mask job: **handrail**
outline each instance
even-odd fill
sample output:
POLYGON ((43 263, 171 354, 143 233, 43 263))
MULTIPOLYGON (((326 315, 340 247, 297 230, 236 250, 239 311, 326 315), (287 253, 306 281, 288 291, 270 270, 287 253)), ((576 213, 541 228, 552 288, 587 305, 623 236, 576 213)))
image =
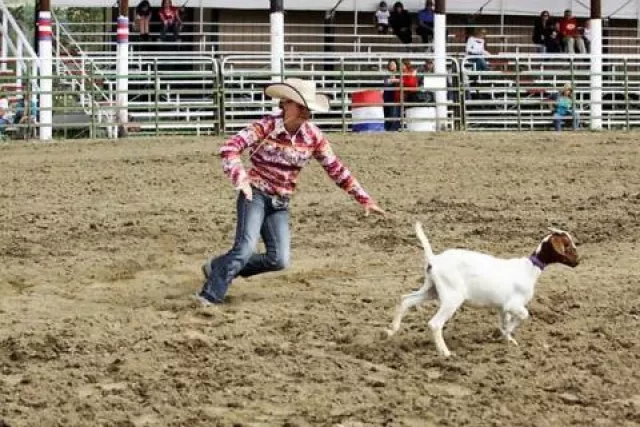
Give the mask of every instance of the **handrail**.
MULTIPOLYGON (((61 31, 63 35, 69 39, 73 46, 78 51, 80 58, 80 64, 82 71, 82 79, 79 83, 80 88, 84 88, 84 79, 86 71, 84 65, 88 62, 91 69, 91 74, 95 77, 90 80, 92 89, 89 97, 92 103, 96 103, 95 94, 97 93, 102 100, 108 102, 113 102, 112 97, 107 94, 101 87, 96 84, 96 75, 105 82, 111 83, 93 61, 90 60, 82 49, 80 45, 70 33, 66 29, 63 23, 59 21, 55 13, 52 10, 52 24, 55 24, 56 28, 54 35, 56 39, 56 44, 58 48, 62 47, 65 53, 71 58, 73 58, 68 48, 62 43, 58 31, 61 31)), ((65 74, 73 76, 67 64, 60 60, 60 56, 57 55, 58 66, 65 69, 68 72, 65 74)), ((91 106, 82 105, 83 108, 91 110, 91 106)), ((84 96, 81 96, 82 104, 84 104, 84 96)))

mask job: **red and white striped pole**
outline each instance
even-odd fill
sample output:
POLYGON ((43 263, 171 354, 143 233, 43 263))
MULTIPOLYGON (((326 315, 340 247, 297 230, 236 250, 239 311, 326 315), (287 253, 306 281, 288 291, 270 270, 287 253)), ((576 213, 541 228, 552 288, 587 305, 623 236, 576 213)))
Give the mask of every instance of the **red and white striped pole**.
POLYGON ((118 128, 118 137, 127 137, 128 119, 128 76, 129 70, 128 66, 129 62, 129 35, 128 0, 120 0, 119 15, 117 19, 117 30, 116 39, 117 43, 116 86, 116 104, 118 128))
MULTIPOLYGON (((40 93, 39 100, 39 130, 40 140, 52 140, 52 132, 53 80, 52 41, 52 33, 50 4, 50 0, 42 0, 40 3, 40 10, 38 16, 38 48, 40 65, 39 78, 40 93)), ((24 99, 25 111, 25 116, 30 109, 31 100, 24 99)))

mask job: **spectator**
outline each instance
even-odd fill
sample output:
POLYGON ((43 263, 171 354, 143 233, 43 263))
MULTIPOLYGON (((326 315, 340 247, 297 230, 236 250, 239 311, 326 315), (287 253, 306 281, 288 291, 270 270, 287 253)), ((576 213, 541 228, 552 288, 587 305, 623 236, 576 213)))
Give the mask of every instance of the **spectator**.
POLYGON ((434 27, 434 4, 433 0, 426 0, 425 8, 421 10, 418 14, 418 24, 416 29, 416 33, 422 38, 422 43, 427 44, 431 43, 433 41, 434 27))
POLYGON ((5 139, 6 135, 6 128, 7 126, 10 122, 8 118, 7 119, 7 114, 5 108, 1 107, 0 108, 0 140, 5 139))
MULTIPOLYGON (((404 94, 404 102, 418 102, 417 95, 416 97, 419 82, 418 75, 418 71, 413 66, 410 59, 404 58, 402 61, 401 86, 402 90, 404 94)), ((398 92, 398 102, 400 102, 400 92, 398 92)))
POLYGON ((577 129, 579 125, 579 117, 574 107, 573 92, 572 85, 568 83, 564 85, 562 92, 556 95, 553 112, 554 129, 557 131, 561 131, 563 122, 571 119, 573 131, 577 129))
POLYGON ((491 54, 485 50, 485 44, 486 30, 482 29, 476 29, 473 35, 469 36, 466 45, 466 54, 473 57, 468 60, 475 66, 476 71, 488 71, 490 68, 484 56, 491 54))
POLYGON ((592 37, 591 28, 591 20, 586 20, 585 25, 582 29, 582 36, 585 47, 585 53, 589 53, 591 50, 591 41, 592 37))
POLYGON ((152 9, 150 4, 148 0, 141 0, 136 8, 135 12, 136 22, 140 36, 140 40, 145 41, 149 41, 149 26, 152 9))
POLYGON ((385 124, 385 131, 397 131, 400 127, 400 105, 389 105, 392 104, 397 104, 397 99, 399 99, 398 91, 399 79, 398 74, 399 68, 396 60, 392 59, 387 63, 387 70, 390 74, 384 81, 385 88, 383 92, 385 124))
POLYGON ((171 0, 163 0, 162 5, 159 11, 159 16, 163 25, 161 37, 163 41, 166 40, 166 35, 168 31, 172 32, 175 40, 180 41, 180 32, 182 25, 182 21, 180 15, 181 8, 173 6, 171 0))
POLYGON ((389 12, 387 4, 385 1, 381 1, 377 10, 375 13, 374 18, 378 34, 388 34, 390 12, 389 12))
POLYGON ((433 59, 426 59, 423 66, 420 71, 422 75, 420 85, 424 89, 418 93, 418 98, 420 102, 431 103, 435 102, 435 94, 433 80, 429 80, 429 75, 435 74, 435 65, 433 59))
POLYGON ((389 23, 393 32, 403 44, 410 44, 412 40, 411 17, 407 10, 404 9, 403 3, 399 2, 396 2, 390 15, 389 23))
POLYGON ((579 53, 585 53, 585 49, 584 42, 581 35, 579 34, 576 17, 573 16, 571 9, 565 9, 564 16, 560 21, 559 26, 559 32, 561 36, 565 52, 572 54, 576 53, 576 47, 578 52, 579 53))
POLYGON ((551 21, 549 12, 547 10, 543 10, 540 15, 534 22, 534 27, 532 39, 533 43, 537 45, 538 53, 547 53, 547 46, 551 38, 555 37, 554 30, 553 22, 551 21))

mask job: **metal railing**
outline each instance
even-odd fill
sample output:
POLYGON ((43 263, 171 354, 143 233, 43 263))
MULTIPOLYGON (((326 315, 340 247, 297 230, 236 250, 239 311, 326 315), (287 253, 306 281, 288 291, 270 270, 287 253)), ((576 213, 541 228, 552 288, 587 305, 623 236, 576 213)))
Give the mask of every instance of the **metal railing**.
MULTIPOLYGON (((589 128, 593 118, 601 119, 604 129, 631 129, 640 127, 640 55, 603 55, 601 116, 592 118, 591 81, 591 58, 584 55, 563 56, 553 55, 498 55, 487 58, 491 68, 486 71, 476 70, 475 58, 446 57, 446 73, 438 74, 422 70, 434 56, 413 53, 402 56, 388 54, 331 56, 319 55, 286 55, 282 64, 283 73, 272 76, 270 56, 266 55, 240 55, 228 57, 221 61, 211 56, 159 56, 141 70, 128 73, 129 86, 127 92, 130 136, 141 135, 187 134, 194 135, 233 133, 274 108, 273 101, 264 97, 263 90, 271 81, 289 77, 301 77, 314 80, 321 92, 330 96, 331 112, 314 115, 314 121, 325 131, 350 132, 364 120, 357 110, 363 106, 353 103, 354 94, 364 92, 377 93, 377 99, 364 107, 376 107, 371 121, 385 124, 388 129, 408 131, 426 131, 464 129, 476 131, 493 130, 552 130, 552 111, 555 96, 566 83, 574 88, 572 100, 583 129, 589 128), (405 81, 406 71, 394 75, 397 83, 390 87, 387 65, 391 59, 410 61, 420 86, 414 88, 405 81)), ((72 75, 53 75, 53 137, 114 137, 119 124, 116 120, 118 108, 113 101, 100 102, 95 88, 117 95, 114 83, 120 77, 111 69, 95 73, 96 67, 85 66, 72 75), (78 102, 79 95, 93 101, 87 106, 78 102), (69 86, 69 80, 85 81, 81 86, 69 86)), ((25 106, 23 102, 21 115, 32 119, 11 125, 6 130, 25 136, 36 135, 40 127, 36 105, 25 106)), ((43 93, 35 83, 39 77, 28 75, 24 99, 36 99, 43 93)), ((16 92, 4 91, 10 121, 18 113, 16 92)), ((0 84, 10 84, 16 80, 16 75, 1 75, 0 84)))

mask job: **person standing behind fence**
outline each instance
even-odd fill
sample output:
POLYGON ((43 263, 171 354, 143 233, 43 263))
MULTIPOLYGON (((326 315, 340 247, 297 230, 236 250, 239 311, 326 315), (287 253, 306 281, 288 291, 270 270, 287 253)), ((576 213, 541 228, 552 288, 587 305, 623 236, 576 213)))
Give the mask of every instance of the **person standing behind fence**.
POLYGON ((575 109, 573 97, 573 89, 570 83, 564 85, 562 92, 561 90, 556 97, 553 112, 554 131, 560 131, 562 128, 563 121, 571 121, 573 130, 577 129, 579 125, 579 115, 575 109))
POLYGON ((162 5, 159 11, 159 16, 163 26, 161 35, 161 39, 165 41, 167 40, 166 36, 168 31, 172 32, 176 41, 180 41, 180 33, 182 22, 180 15, 181 8, 173 6, 171 0, 163 0, 162 5))
POLYGON ((416 32, 421 38, 423 44, 428 44, 432 43, 433 39, 434 31, 434 19, 435 15, 434 8, 434 4, 433 0, 427 0, 425 4, 425 8, 419 11, 417 19, 417 25, 416 32))
POLYGON ((141 0, 135 10, 136 20, 141 41, 149 41, 149 27, 152 10, 151 6, 148 0, 141 0))
POLYGON ((576 17, 572 15, 572 11, 569 9, 565 9, 564 16, 560 21, 560 26, 559 31, 562 37, 565 52, 572 54, 576 53, 585 53, 585 48, 583 39, 579 32, 576 17))
POLYGON ((390 59, 387 64, 387 71, 389 72, 389 76, 384 81, 383 102, 384 100, 385 131, 398 131, 400 128, 400 107, 397 103, 397 99, 399 99, 399 88, 399 78, 398 73, 399 69, 397 61, 394 59, 390 59))
POLYGON ((336 156, 329 142, 317 126, 310 121, 311 111, 328 112, 330 105, 327 97, 316 93, 314 82, 291 78, 281 83, 275 83, 265 87, 265 95, 280 100, 282 114, 265 116, 231 138, 221 147, 220 152, 224 171, 238 191, 237 204, 237 224, 235 242, 231 250, 222 256, 206 261, 202 268, 205 280, 201 290, 195 297, 204 305, 221 304, 232 281, 237 276, 247 277, 267 272, 281 270, 288 267, 290 256, 289 209, 290 196, 294 193, 300 172, 314 157, 336 184, 354 198, 364 209, 366 216, 371 212, 383 215, 383 211, 336 156), (252 167, 247 173, 240 158, 244 151, 249 151, 252 167), (259 237, 263 238, 267 253, 254 253, 259 237))
POLYGON ((390 15, 389 22, 393 32, 403 44, 409 45, 412 41, 412 27, 411 17, 408 11, 404 7, 402 2, 396 2, 390 15))
POLYGON ((475 29, 474 34, 469 37, 466 44, 466 54, 472 57, 468 61, 475 65, 475 71, 488 71, 490 68, 485 58, 485 55, 491 55, 485 48, 485 44, 486 30, 482 29, 475 29))
POLYGON ((390 13, 388 9, 387 3, 385 1, 381 1, 377 10, 374 15, 374 19, 376 27, 378 34, 386 34, 388 33, 390 13))

